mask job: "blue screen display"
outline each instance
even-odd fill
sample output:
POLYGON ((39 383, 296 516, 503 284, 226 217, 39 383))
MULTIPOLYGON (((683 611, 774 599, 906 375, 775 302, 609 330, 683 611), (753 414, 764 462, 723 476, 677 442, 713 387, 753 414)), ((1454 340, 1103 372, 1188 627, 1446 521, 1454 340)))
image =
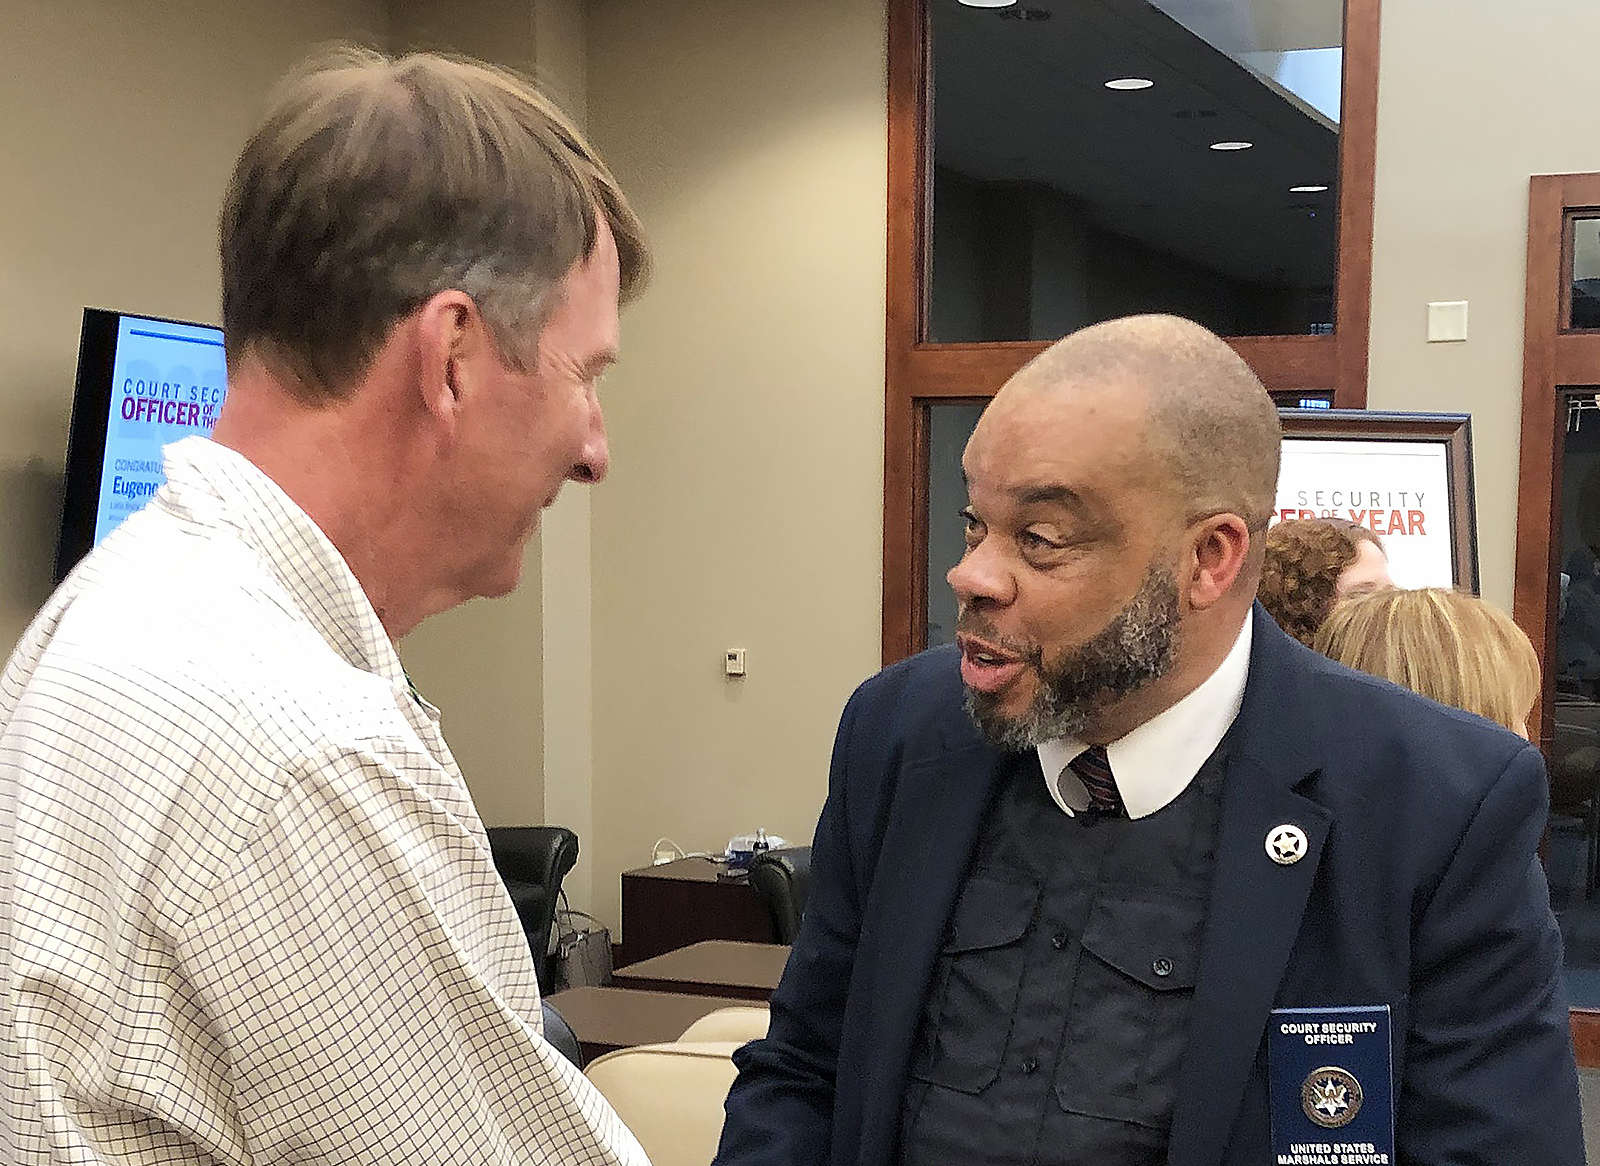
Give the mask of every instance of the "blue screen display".
POLYGON ((210 434, 227 387, 221 329, 123 315, 119 320, 102 472, 93 541, 96 545, 117 525, 146 502, 164 482, 161 447, 191 434, 210 434))

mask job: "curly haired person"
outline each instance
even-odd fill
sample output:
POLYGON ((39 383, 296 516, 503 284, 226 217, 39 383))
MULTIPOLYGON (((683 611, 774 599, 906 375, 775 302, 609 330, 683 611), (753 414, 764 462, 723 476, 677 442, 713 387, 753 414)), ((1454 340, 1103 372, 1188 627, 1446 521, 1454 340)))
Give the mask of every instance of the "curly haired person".
POLYGON ((1265 557, 1257 597, 1280 627, 1305 645, 1312 646, 1317 630, 1340 600, 1395 587, 1388 573, 1388 560, 1379 537, 1372 530, 1347 520, 1326 518, 1288 520, 1275 524, 1265 535, 1265 557))

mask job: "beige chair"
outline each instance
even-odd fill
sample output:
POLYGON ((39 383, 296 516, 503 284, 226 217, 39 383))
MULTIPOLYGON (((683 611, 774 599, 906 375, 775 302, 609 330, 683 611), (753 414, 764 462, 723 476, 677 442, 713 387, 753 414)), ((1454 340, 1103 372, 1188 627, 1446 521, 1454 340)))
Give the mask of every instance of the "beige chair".
POLYGON ((764 1038, 767 1034, 770 1017, 769 1009, 762 1004, 746 1007, 726 1007, 709 1013, 692 1023, 678 1039, 685 1042, 716 1041, 742 1043, 764 1038))
POLYGON ((638 1139, 654 1166, 708 1166, 715 1155, 724 1119, 724 1102, 737 1074, 731 1056, 740 1043, 736 1041, 696 1041, 638 1046, 604 1054, 589 1064, 585 1073, 638 1139))

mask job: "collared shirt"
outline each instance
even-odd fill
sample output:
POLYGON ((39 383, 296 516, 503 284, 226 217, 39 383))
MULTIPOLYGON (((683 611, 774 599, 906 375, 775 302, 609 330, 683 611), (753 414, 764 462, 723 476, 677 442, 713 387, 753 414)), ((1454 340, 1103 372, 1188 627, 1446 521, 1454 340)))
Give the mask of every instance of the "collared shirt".
POLYGON ((268 478, 236 452, 195 437, 167 449, 167 485, 81 564, 31 624, 0 679, 0 1160, 21 1163, 645 1163, 637 1142, 587 1080, 543 1039, 533 960, 468 792, 429 707, 412 696, 396 653, 359 583, 323 532, 268 478))
MULTIPOLYGON (((1237 716, 1241 706, 1248 673, 1252 622, 1248 614, 1232 647, 1212 675, 1175 704, 1106 747, 1107 757, 1129 818, 1147 817, 1169 804, 1187 787, 1207 758, 1212 754, 1237 716)), ((1071 738, 1057 738, 1038 745, 1038 753, 1047 789, 1058 806, 1069 815, 1085 811, 1090 803, 1087 790, 1067 765, 1089 746, 1071 738)))

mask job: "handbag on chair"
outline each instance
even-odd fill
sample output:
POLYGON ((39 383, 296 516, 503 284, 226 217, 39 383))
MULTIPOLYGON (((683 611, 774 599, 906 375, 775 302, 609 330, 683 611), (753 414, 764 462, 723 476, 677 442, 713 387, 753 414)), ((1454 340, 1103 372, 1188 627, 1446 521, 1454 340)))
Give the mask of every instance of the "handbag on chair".
POLYGON ((613 963, 610 931, 591 915, 570 908, 563 891, 554 929, 554 948, 551 958, 553 993, 579 986, 606 986, 612 981, 613 963))

